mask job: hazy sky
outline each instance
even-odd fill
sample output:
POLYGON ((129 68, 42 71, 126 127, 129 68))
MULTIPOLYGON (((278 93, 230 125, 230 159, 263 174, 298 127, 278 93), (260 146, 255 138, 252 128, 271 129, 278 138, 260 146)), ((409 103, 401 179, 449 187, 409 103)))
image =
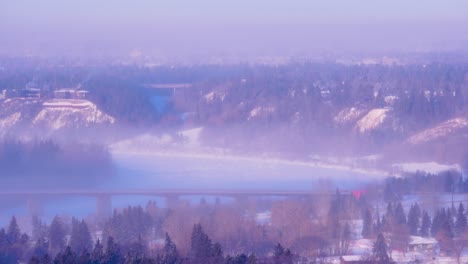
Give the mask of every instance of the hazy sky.
POLYGON ((192 0, 188 1, 172 0, 163 1, 155 0, 78 0, 0 0, 0 54, 82 55, 96 56, 103 55, 128 55, 133 50, 139 50, 145 55, 160 55, 169 57, 198 56, 228 56, 232 55, 257 56, 320 55, 330 53, 364 53, 368 52, 450 50, 468 46, 468 0, 393 0, 389 1, 369 0, 276 1, 272 0, 192 0))

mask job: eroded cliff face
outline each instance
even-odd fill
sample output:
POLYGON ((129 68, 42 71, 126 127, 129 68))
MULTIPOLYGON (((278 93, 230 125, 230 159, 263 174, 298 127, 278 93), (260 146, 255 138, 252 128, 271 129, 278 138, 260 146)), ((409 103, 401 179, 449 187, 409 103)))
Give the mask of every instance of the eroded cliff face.
POLYGON ((39 130, 44 132, 51 133, 66 129, 82 128, 86 128, 103 125, 113 125, 116 121, 114 118, 103 112, 93 103, 87 100, 58 99, 50 100, 15 98, 0 101, 0 135, 7 135, 19 130, 23 132, 39 130))

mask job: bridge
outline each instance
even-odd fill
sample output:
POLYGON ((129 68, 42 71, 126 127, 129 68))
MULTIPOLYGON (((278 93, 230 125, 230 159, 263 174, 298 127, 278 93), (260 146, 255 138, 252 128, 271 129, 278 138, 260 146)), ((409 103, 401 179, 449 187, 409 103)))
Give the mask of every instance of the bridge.
MULTIPOLYGON (((230 197, 240 199, 251 197, 271 197, 275 196, 286 197, 302 197, 325 196, 335 195, 335 192, 320 192, 308 190, 279 190, 257 189, 110 189, 106 190, 88 189, 32 189, 28 190, 4 190, 0 191, 0 199, 8 197, 25 200, 27 204, 27 208, 29 216, 40 215, 42 210, 42 204, 41 199, 48 198, 77 196, 88 197, 92 197, 96 199, 96 216, 100 219, 105 219, 111 215, 112 209, 112 196, 152 196, 165 198, 168 204, 175 201, 180 197, 185 196, 203 196, 230 197)), ((350 193, 345 191, 343 194, 350 193)))

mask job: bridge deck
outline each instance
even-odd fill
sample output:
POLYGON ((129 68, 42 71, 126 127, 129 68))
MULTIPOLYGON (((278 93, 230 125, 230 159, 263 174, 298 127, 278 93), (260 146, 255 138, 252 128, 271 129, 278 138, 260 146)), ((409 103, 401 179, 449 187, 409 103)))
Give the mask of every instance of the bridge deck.
POLYGON ((170 195, 189 196, 197 196, 201 195, 216 196, 235 196, 239 195, 258 196, 291 196, 324 195, 334 195, 336 192, 321 192, 306 190, 254 190, 244 189, 240 190, 228 189, 152 189, 148 190, 136 189, 100 190, 67 189, 66 189, 52 189, 48 190, 20 190, 0 191, 0 196, 30 196, 35 195, 46 196, 57 195, 66 196, 70 195, 83 196, 95 196, 108 195, 112 196, 133 195, 156 196, 166 196, 170 195))

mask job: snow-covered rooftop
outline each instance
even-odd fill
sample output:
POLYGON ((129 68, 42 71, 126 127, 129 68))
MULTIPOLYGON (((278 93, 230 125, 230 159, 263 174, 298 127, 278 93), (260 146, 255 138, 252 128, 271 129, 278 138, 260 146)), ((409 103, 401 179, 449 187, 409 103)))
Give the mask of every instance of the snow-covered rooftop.
POLYGON ((87 100, 83 100, 63 99, 52 99, 54 100, 49 100, 43 103, 43 106, 48 107, 90 107, 94 105, 93 103, 87 100))

